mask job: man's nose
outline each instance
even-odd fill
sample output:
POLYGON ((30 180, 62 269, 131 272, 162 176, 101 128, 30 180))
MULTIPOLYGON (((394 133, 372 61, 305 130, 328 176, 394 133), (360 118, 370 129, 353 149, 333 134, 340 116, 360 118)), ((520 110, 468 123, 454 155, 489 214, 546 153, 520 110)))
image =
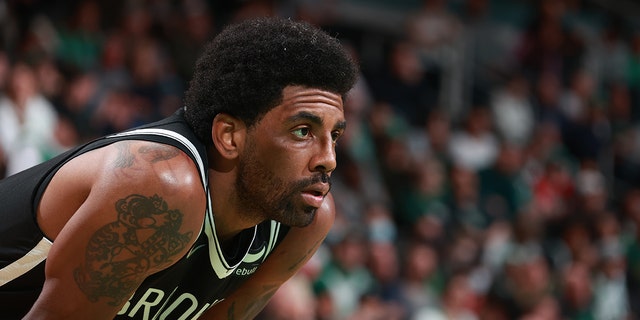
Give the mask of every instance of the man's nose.
POLYGON ((320 172, 329 174, 336 168, 337 164, 335 148, 335 144, 332 138, 323 139, 323 140, 318 146, 313 158, 310 164, 311 171, 316 172, 320 172))

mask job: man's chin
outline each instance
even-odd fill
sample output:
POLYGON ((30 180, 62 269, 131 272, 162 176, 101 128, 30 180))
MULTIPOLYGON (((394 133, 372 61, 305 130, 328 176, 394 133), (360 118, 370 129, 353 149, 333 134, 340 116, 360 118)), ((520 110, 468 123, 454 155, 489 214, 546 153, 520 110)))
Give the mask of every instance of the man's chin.
POLYGON ((297 227, 301 228, 309 226, 314 220, 317 212, 317 208, 308 206, 299 211, 300 212, 295 213, 293 217, 290 217, 289 221, 279 221, 282 223, 290 227, 297 227))

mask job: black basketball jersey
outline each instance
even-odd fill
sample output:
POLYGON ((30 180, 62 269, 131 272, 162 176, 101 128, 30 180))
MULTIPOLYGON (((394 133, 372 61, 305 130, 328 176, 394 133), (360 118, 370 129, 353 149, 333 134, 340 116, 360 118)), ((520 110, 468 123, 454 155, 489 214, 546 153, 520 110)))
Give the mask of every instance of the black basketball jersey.
POLYGON ((57 170, 68 161, 84 153, 121 140, 145 140, 163 143, 177 147, 190 156, 199 169, 203 188, 207 195, 207 207, 201 231, 190 251, 172 266, 147 278, 118 313, 116 319, 195 319, 209 308, 226 297, 252 275, 284 237, 289 228, 274 221, 267 221, 241 233, 239 243, 234 252, 223 252, 217 239, 208 188, 206 149, 185 122, 182 109, 166 119, 125 132, 101 138, 63 153, 51 160, 4 179, 0 181, 0 319, 16 319, 28 312, 42 290, 44 279, 44 266, 52 242, 44 236, 36 222, 36 210, 46 187, 57 170))

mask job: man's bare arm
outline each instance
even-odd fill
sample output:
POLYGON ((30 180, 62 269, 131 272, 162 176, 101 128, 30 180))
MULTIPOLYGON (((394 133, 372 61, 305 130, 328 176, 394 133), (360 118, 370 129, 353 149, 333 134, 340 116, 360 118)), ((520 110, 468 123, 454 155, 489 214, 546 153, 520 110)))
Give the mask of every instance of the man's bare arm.
POLYGON ((39 214, 39 221, 54 241, 45 266, 46 281, 42 293, 27 316, 31 319, 50 318, 81 319, 111 319, 146 277, 175 263, 189 248, 199 230, 202 217, 194 213, 203 212, 205 198, 201 186, 185 182, 184 177, 192 178, 198 173, 190 159, 172 147, 145 142, 120 143, 87 156, 74 159, 59 171, 43 197, 39 214), (85 192, 76 187, 80 180, 91 187, 85 192), (66 200, 83 193, 87 194, 80 200, 66 200), (86 177, 79 177, 78 172, 82 173, 86 177), (60 217, 68 217, 59 222, 60 217))
POLYGON ((92 236, 84 252, 84 262, 73 270, 74 281, 91 302, 97 302, 105 298, 106 303, 113 306, 121 306, 150 272, 155 269, 161 269, 175 262, 193 239, 193 231, 181 232, 184 214, 178 210, 172 210, 164 199, 158 195, 148 196, 133 194, 115 202, 118 219, 98 229, 92 236))

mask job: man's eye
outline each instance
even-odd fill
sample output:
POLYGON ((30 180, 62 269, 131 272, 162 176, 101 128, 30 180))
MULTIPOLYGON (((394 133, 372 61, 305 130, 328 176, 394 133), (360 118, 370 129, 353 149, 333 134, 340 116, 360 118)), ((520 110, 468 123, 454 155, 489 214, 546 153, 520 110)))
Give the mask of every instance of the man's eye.
POLYGON ((310 131, 310 129, 305 127, 301 128, 300 128, 293 131, 293 133, 296 137, 303 138, 307 137, 309 135, 310 131))
POLYGON ((332 135, 332 139, 334 142, 338 142, 336 141, 341 137, 341 133, 339 132, 333 132, 332 135))

